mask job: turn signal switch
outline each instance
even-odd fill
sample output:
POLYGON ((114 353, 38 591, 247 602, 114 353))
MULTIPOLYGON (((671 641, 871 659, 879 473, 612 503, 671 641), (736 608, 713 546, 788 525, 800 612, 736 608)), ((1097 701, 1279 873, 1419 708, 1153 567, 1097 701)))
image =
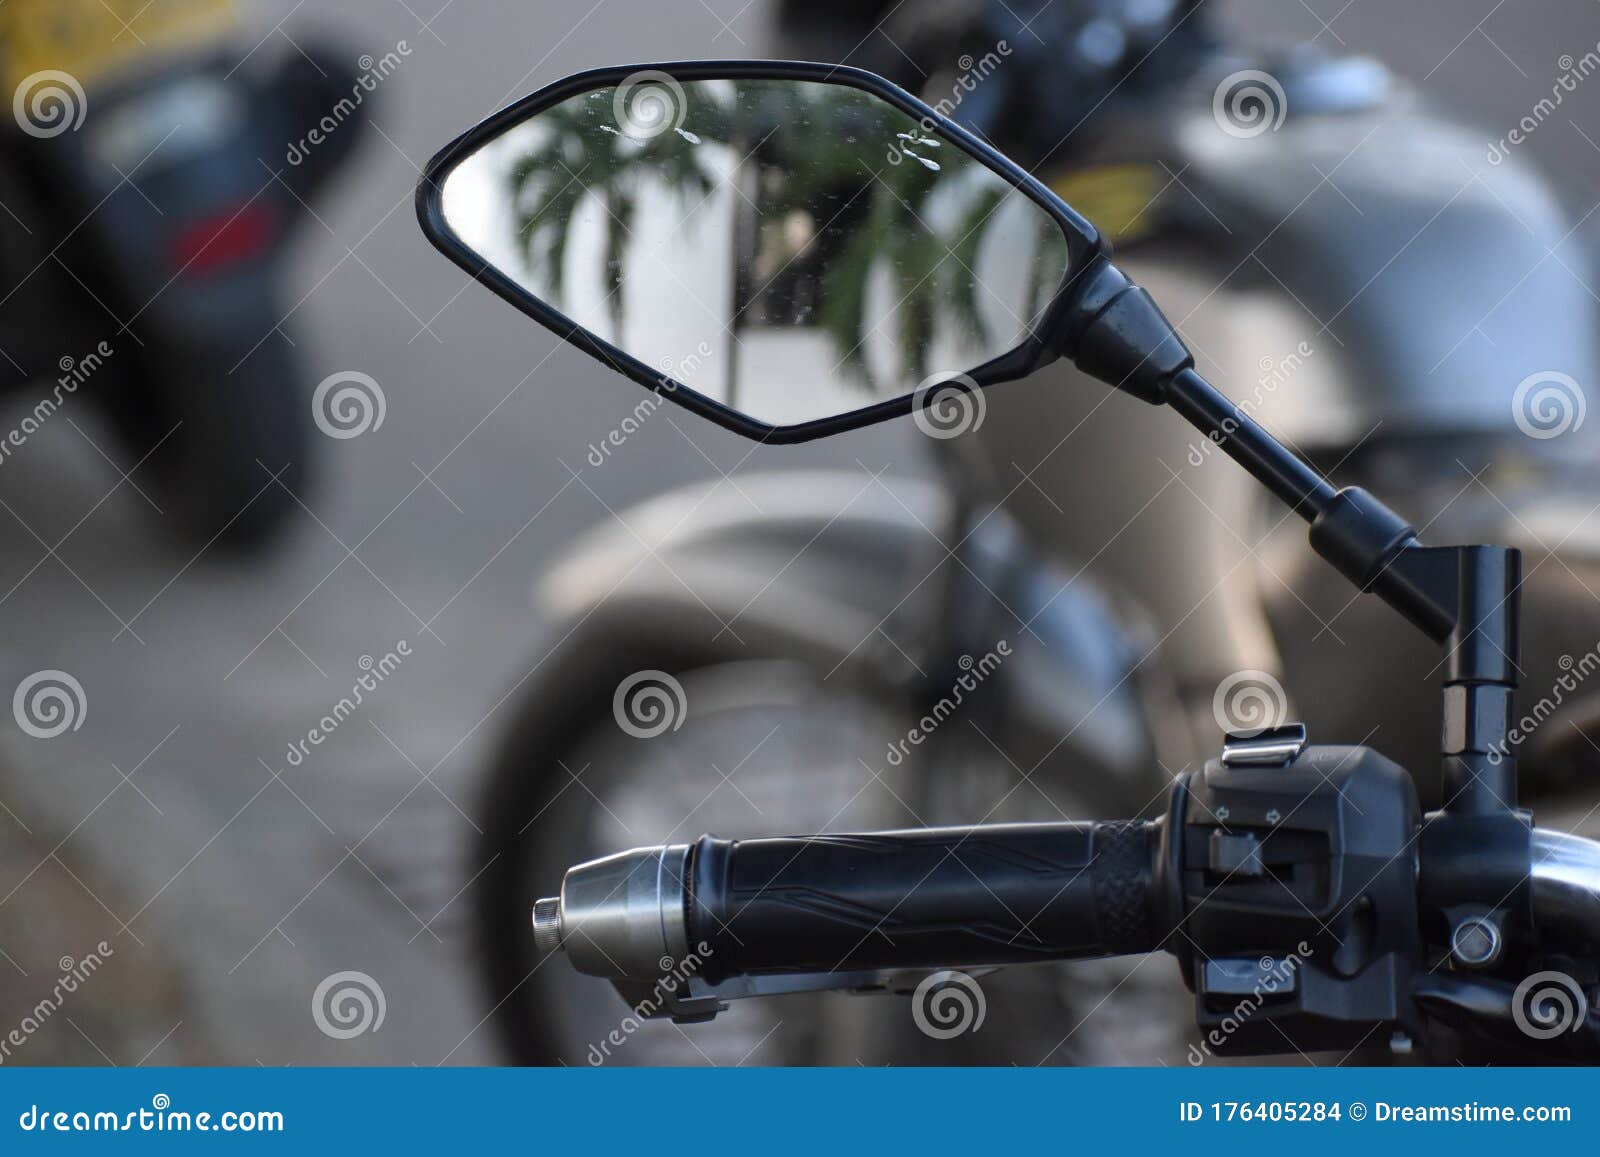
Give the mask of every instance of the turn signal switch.
POLYGON ((1168 944, 1178 955, 1196 1000, 1201 1037, 1220 1052, 1247 1054, 1280 1051, 1286 1038, 1302 1049, 1351 1047, 1371 1033, 1374 1022, 1416 1034, 1416 1014, 1407 993, 1422 956, 1418 917, 1416 831, 1420 818, 1414 783, 1404 769, 1367 747, 1307 746, 1304 726, 1292 724, 1226 739, 1222 756, 1181 780, 1174 793, 1171 823, 1183 831, 1177 872, 1186 934, 1168 944))

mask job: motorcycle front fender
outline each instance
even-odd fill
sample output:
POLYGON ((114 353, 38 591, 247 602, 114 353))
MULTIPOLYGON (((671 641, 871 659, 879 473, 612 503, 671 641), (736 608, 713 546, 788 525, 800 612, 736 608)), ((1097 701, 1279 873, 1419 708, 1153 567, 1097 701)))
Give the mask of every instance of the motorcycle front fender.
POLYGON ((980 512, 974 524, 955 529, 950 496, 936 484, 843 471, 798 471, 758 474, 668 491, 591 530, 535 588, 536 608, 555 628, 566 656, 652 647, 656 653, 691 656, 703 662, 779 657, 803 660, 825 674, 938 697, 945 692, 952 660, 961 672, 1003 643, 1008 655, 994 666, 993 686, 1002 696, 1009 735, 1019 759, 1031 751, 1090 761, 1101 769, 1145 774, 1155 765, 1142 667, 1154 665, 1148 640, 1086 576, 1074 577, 1033 554, 1016 525, 1001 511, 980 512))

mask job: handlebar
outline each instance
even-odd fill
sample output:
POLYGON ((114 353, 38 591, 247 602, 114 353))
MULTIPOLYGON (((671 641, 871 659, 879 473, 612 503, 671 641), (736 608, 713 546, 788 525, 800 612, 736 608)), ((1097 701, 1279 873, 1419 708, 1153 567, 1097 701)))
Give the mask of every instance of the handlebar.
POLYGON ((567 873, 560 898, 536 904, 534 928, 543 948, 564 947, 579 970, 616 979, 642 979, 694 950, 704 962, 698 973, 707 980, 773 973, 851 974, 874 970, 996 965, 1153 951, 1159 944, 1158 823, 1118 821, 996 825, 746 840, 702 838, 693 844, 637 849, 578 866, 567 873))
POLYGON ((1158 843, 1156 824, 1135 822, 1068 823, 1003 825, 737 841, 702 838, 691 851, 693 903, 687 909, 691 940, 706 942, 715 954, 715 972, 817 971, 993 965, 1151 951, 1158 943, 1153 881, 1158 843))
POLYGON ((1531 900, 1535 925, 1547 933, 1558 933, 1567 941, 1580 944, 1600 944, 1600 843, 1576 835, 1543 829, 1534 829, 1532 839, 1531 900))
MULTIPOLYGON (((1171 950, 1180 960, 1201 1027, 1227 1022, 1244 994, 1257 993, 1259 1008, 1229 1038, 1234 1052, 1277 1051, 1288 1038, 1307 1048, 1352 1047, 1382 1025, 1412 1038, 1443 1010, 1519 1041, 1512 989, 1546 952, 1584 961, 1600 946, 1600 843, 1540 829, 1528 835, 1524 901, 1463 905, 1434 878, 1447 857, 1436 860, 1408 776, 1366 748, 1309 748, 1280 764, 1216 761, 1174 783, 1167 814, 1158 821, 1014 824, 750 840, 700 839, 693 843, 634 849, 569 870, 559 896, 534 905, 534 934, 542 951, 564 950, 579 971, 609 979, 642 1014, 704 1020, 733 998, 822 988, 905 989, 908 973, 1171 950), (1454 958, 1448 975, 1427 964, 1439 950, 1454 958), (1452 906, 1439 909, 1434 894, 1449 895, 1452 906)), ((1567 1047, 1600 1048, 1599 1019, 1588 1032, 1567 1047)))

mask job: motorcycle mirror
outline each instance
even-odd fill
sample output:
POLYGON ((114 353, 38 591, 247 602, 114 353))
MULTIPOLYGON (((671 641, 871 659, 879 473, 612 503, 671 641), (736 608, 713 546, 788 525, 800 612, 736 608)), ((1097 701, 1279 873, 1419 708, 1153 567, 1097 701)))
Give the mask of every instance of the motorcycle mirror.
POLYGON ((474 277, 551 330, 645 386, 738 432, 772 442, 801 441, 895 417, 962 391, 1022 377, 1061 354, 1053 329, 1074 279, 1106 250, 1094 228, 1015 164, 898 87, 868 72, 818 64, 765 61, 678 63, 600 69, 565 79, 505 109, 452 142, 431 161, 418 192, 419 218, 432 243, 474 277))
POLYGON ((1376 594, 1446 650, 1445 792, 1467 812, 1514 816, 1515 761, 1502 758, 1518 644, 1519 552, 1498 546, 1424 547, 1404 518, 1358 487, 1337 488, 1197 372, 1180 334, 1149 297, 1109 260, 1109 248, 1090 224, 1010 161, 892 84, 860 70, 792 62, 704 62, 597 70, 562 81, 489 118, 432 159, 417 193, 424 232, 454 261, 535 319, 632 378, 736 431, 773 442, 802 441, 933 405, 954 413, 941 386, 955 376, 969 389, 1021 377, 1058 356, 1132 397, 1174 409, 1310 524, 1311 547, 1361 590, 1376 594))

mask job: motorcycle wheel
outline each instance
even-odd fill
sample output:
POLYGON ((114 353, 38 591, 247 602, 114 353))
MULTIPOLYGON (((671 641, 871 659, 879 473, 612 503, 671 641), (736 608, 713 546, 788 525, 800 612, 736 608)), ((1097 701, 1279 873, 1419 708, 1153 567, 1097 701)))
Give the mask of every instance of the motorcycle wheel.
POLYGON ((962 745, 936 762, 884 768, 884 751, 920 712, 890 691, 842 685, 795 660, 730 661, 684 656, 666 663, 660 650, 607 648, 590 642, 559 668, 566 674, 530 690, 492 773, 475 914, 494 1020, 510 1059, 517 1064, 865 1064, 1144 1063, 1183 1056, 1189 1001, 1169 963, 1136 959, 1015 968, 981 979, 988 1028, 937 1040, 925 1034, 905 997, 821 993, 737 1002, 709 1024, 683 1026, 636 1019, 608 984, 576 972, 564 959, 541 957, 533 943, 529 914, 534 898, 555 893, 567 867, 623 848, 695 838, 706 832, 751 836, 912 826, 969 820, 992 808, 987 821, 1061 818, 981 739, 962 745), (614 715, 613 690, 642 666, 666 667, 681 687, 687 710, 678 728, 644 740, 625 734, 614 715))
POLYGON ((529 913, 534 898, 555 892, 567 867, 622 848, 696 838, 707 831, 753 835, 902 826, 917 822, 896 800, 891 774, 878 781, 859 759, 905 726, 898 715, 841 686, 830 689, 799 663, 758 661, 670 664, 684 713, 664 732, 644 739, 624 731, 613 711, 613 689, 638 668, 621 662, 618 675, 586 682, 588 711, 568 716, 539 689, 531 694, 495 769, 490 794, 478 915, 498 1028, 513 1061, 520 1064, 827 1064, 841 1029, 838 995, 804 995, 735 1003, 711 1023, 678 1027, 662 1020, 638 1023, 608 984, 575 972, 563 958, 542 958, 533 945, 529 913))

